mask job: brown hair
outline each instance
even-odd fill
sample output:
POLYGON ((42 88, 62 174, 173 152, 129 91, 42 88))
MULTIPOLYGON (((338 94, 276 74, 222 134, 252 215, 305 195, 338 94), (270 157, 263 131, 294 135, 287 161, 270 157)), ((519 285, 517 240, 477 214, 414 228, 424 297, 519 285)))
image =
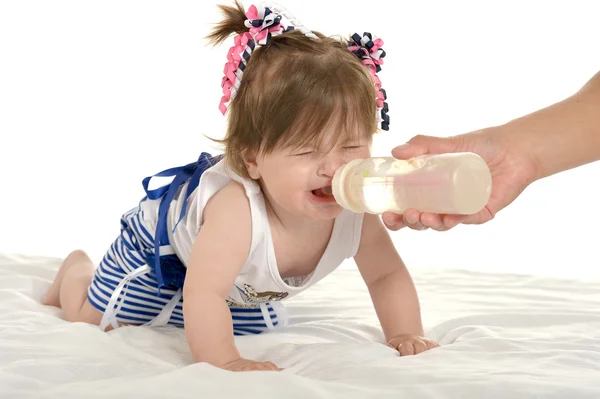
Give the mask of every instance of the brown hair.
MULTIPOLYGON (((336 140, 350 141, 359 137, 370 138, 377 130, 376 107, 376 90, 370 73, 360 61, 347 47, 347 40, 326 37, 321 33, 312 31, 319 39, 309 38, 297 29, 273 37, 266 46, 256 47, 247 63, 237 92, 228 105, 228 125, 224 139, 214 141, 224 144, 228 165, 239 175, 249 177, 242 156, 245 150, 268 153, 276 149, 304 147, 308 145, 320 148, 323 144, 322 132, 326 127, 340 133, 336 140)), ((240 3, 236 0, 234 6, 218 5, 225 17, 207 37, 212 45, 220 44, 232 34, 247 32, 245 11, 240 3)))

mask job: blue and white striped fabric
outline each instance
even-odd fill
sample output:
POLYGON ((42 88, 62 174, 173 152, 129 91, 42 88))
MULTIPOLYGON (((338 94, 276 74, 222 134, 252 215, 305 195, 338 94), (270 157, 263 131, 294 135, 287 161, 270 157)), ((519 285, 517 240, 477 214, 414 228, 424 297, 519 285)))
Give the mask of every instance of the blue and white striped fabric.
MULTIPOLYGON (((174 290, 170 290, 166 287, 158 291, 158 282, 155 274, 151 269, 144 273, 141 268, 148 269, 147 260, 154 252, 154 237, 146 227, 148 222, 144 220, 144 202, 150 200, 146 198, 135 208, 124 214, 121 220, 121 234, 112 244, 97 268, 94 277, 88 290, 88 298, 91 304, 99 310, 104 313, 113 294, 122 281, 137 270, 143 272, 129 281, 119 295, 116 321, 127 324, 146 324, 154 320, 169 303, 178 292, 174 290)), ((230 307, 235 335, 259 334, 269 328, 265 318, 268 312, 272 326, 277 326, 279 322, 277 313, 271 304, 267 304, 264 308, 248 308, 230 307)), ((175 305, 167 323, 183 327, 183 297, 175 305)))

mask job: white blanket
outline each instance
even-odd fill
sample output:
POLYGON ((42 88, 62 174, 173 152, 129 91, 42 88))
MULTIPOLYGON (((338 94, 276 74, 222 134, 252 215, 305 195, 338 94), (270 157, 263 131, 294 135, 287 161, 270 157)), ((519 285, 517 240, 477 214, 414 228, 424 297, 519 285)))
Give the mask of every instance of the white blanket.
POLYGON ((127 327, 106 334, 93 326, 62 321, 58 308, 41 306, 40 301, 60 263, 60 259, 0 254, 0 398, 34 397, 45 398, 284 398, 600 398, 600 283, 438 269, 416 269, 413 274, 420 295, 427 335, 441 343, 442 347, 417 356, 404 357, 382 344, 383 338, 365 287, 356 270, 341 269, 304 294, 286 302, 292 325, 268 334, 238 338, 237 343, 243 355, 249 358, 273 361, 287 370, 280 372, 231 373, 203 364, 192 364, 183 330, 169 327, 159 329, 127 327))

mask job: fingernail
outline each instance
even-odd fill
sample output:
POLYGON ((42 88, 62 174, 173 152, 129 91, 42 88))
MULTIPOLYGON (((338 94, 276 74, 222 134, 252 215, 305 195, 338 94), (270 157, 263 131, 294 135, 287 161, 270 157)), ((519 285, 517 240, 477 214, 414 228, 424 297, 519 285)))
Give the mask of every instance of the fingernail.
POLYGON ((385 225, 389 228, 396 228, 398 227, 400 223, 393 215, 385 214, 382 217, 382 219, 385 225))
POLYGON ((413 214, 408 214, 405 216, 406 222, 407 222, 412 225, 413 224, 417 223, 419 220, 419 216, 414 217, 416 216, 413 214))
POLYGON ((398 224, 399 223, 394 220, 386 220, 384 217, 384 220, 383 220, 386 226, 388 226, 390 228, 395 228, 398 224))

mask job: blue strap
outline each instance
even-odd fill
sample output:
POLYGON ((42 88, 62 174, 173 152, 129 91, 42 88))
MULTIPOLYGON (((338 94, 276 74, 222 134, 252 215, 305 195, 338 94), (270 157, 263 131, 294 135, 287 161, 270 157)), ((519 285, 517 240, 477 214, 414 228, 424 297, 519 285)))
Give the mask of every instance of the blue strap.
POLYGON ((207 169, 219 162, 223 158, 223 154, 215 157, 212 157, 209 153, 202 152, 196 164, 194 164, 195 168, 187 186, 185 195, 184 200, 185 201, 181 211, 180 216, 173 229, 173 233, 176 228, 177 228, 178 224, 182 221, 187 212, 187 203, 188 199, 192 192, 196 189, 199 184, 202 173, 207 169))
POLYGON ((165 185, 153 190, 148 190, 148 186, 150 181, 153 177, 166 177, 175 176, 182 171, 184 167, 177 167, 168 169, 157 174, 152 176, 147 177, 142 181, 143 187, 149 199, 154 200, 159 199, 168 189, 169 185, 165 185))
POLYGON ((158 283, 159 294, 161 288, 166 286, 163 276, 160 260, 160 247, 165 246, 170 244, 168 236, 167 223, 167 214, 170 205, 179 188, 189 180, 190 182, 186 190, 180 216, 173 230, 185 216, 187 211, 187 202, 191 193, 198 187, 201 174, 207 169, 215 164, 222 159, 222 155, 214 157, 207 153, 203 152, 199 157, 198 161, 181 167, 170 168, 155 175, 151 176, 145 178, 142 183, 148 198, 152 200, 158 199, 162 197, 159 207, 158 216, 154 241, 154 254, 155 272, 158 283), (168 177, 174 176, 173 180, 170 183, 153 190, 148 190, 149 181, 154 177, 168 177))

